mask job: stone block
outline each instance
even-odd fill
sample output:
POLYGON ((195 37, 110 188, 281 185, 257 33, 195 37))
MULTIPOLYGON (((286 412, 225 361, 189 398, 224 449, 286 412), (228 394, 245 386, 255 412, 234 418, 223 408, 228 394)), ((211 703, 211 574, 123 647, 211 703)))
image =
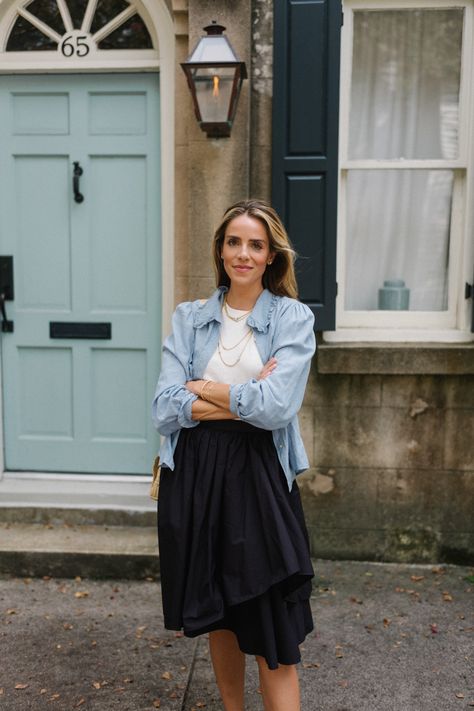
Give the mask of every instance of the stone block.
POLYGON ((250 178, 249 193, 251 197, 259 198, 267 201, 271 203, 271 165, 272 153, 270 147, 261 146, 257 146, 252 148, 250 160, 250 178))
POLYGON ((174 248, 175 252, 174 259, 176 277, 187 277, 189 274, 189 256, 188 233, 188 217, 186 211, 182 209, 182 205, 187 203, 188 181, 187 148, 182 146, 177 146, 175 150, 175 167, 176 171, 175 180, 175 239, 174 248))
POLYGON ((313 445, 314 433, 314 414, 312 408, 303 406, 299 413, 299 422, 300 430, 303 441, 308 457, 310 466, 312 466, 313 445))
POLYGON ((318 365, 318 371, 322 373, 337 373, 398 374, 402 375, 413 374, 426 374, 461 375, 474 373, 474 343, 460 344, 424 344, 410 343, 398 344, 376 343, 351 344, 347 343, 333 344, 322 343, 319 348, 318 365))
POLYGON ((314 462, 319 467, 341 467, 412 468, 442 468, 444 441, 438 434, 443 431, 445 412, 440 410, 428 410, 420 417, 412 418, 407 411, 389 408, 335 407, 315 407, 314 437, 314 462))
POLYGON ((215 282, 213 278, 197 277, 190 277, 188 284, 189 284, 188 288, 189 300, 193 300, 207 298, 212 294, 215 288, 215 282))
POLYGON ((443 376, 423 375, 384 375, 382 382, 382 405, 396 407, 410 407, 412 403, 419 399, 425 400, 430 407, 447 408, 465 408, 474 409, 474 376, 470 375, 443 376))
POLYGON ((439 438, 444 437, 444 467, 448 469, 474 470, 474 410, 457 410, 451 409, 445 411, 445 425, 444 429, 439 431, 439 438))
POLYGON ((325 375, 316 374, 312 368, 310 386, 310 393, 314 398, 314 404, 319 407, 336 406, 378 407, 381 403, 381 388, 382 376, 356 375, 341 375, 337 374, 325 375))
POLYGON ((298 477, 298 483, 305 512, 306 519, 309 524, 321 526, 325 528, 336 528, 351 531, 359 529, 381 528, 383 523, 381 512, 377 504, 378 471, 373 469, 361 470, 350 468, 313 468, 298 477))

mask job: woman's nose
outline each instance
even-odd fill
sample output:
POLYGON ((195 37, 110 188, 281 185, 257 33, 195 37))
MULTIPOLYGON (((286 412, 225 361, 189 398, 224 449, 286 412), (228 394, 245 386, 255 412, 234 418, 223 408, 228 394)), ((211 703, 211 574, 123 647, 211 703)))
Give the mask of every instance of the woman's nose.
POLYGON ((248 249, 246 245, 242 244, 240 247, 239 254, 239 258, 246 259, 248 258, 248 249))

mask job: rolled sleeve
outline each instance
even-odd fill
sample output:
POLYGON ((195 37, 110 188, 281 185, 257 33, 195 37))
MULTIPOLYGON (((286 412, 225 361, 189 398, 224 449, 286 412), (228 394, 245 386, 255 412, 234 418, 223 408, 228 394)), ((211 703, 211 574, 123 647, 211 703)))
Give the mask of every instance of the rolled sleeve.
POLYGON ((184 386, 191 376, 190 369, 194 340, 194 330, 192 302, 185 302, 178 306, 173 316, 172 323, 172 334, 164 341, 160 376, 158 381, 152 405, 152 420, 157 430, 163 435, 170 435, 181 428, 189 428, 199 425, 198 421, 192 419, 192 404, 198 398, 184 386))

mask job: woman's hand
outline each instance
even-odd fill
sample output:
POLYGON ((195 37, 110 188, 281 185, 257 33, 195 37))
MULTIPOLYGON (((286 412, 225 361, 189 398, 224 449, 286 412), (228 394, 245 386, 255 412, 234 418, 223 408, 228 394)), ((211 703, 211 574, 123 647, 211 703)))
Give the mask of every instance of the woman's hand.
POLYGON ((277 361, 275 357, 271 357, 263 367, 258 376, 257 380, 265 379, 271 374, 276 367, 277 361))
POLYGON ((204 380, 193 380, 185 382, 185 387, 190 391, 196 395, 199 396, 202 388, 205 382, 204 380))

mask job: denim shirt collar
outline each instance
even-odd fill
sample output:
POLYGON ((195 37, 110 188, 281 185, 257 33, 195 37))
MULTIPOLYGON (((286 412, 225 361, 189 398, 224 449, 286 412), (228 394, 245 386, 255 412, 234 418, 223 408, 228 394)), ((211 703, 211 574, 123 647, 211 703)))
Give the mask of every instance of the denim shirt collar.
MULTIPOLYGON (((247 324, 258 331, 263 333, 267 333, 271 319, 271 315, 277 303, 278 297, 265 288, 258 298, 250 315, 247 320, 247 324)), ((216 289, 212 295, 200 308, 195 315, 194 322, 195 327, 199 328, 213 321, 222 322, 222 307, 224 296, 228 289, 226 286, 221 286, 216 289)))

